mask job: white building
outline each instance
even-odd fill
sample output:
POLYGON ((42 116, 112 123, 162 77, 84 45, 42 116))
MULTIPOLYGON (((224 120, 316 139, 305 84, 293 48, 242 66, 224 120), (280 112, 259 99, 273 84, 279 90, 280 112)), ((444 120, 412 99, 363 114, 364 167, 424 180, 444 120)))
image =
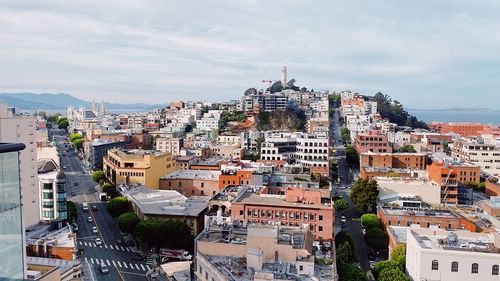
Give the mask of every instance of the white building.
POLYGON ((498 233, 475 233, 467 231, 448 231, 440 229, 424 228, 410 228, 407 230, 406 261, 406 270, 411 280, 417 281, 428 280, 438 281, 459 280, 475 281, 500 280, 499 272, 500 260, 500 237, 498 233))
POLYGON ((440 186, 422 178, 418 179, 411 179, 387 177, 376 177, 378 185, 379 195, 379 201, 391 200, 395 197, 402 196, 417 196, 424 202, 431 205, 441 203, 441 188, 440 186))
POLYGON ((22 202, 23 221, 24 227, 29 227, 39 223, 39 193, 37 181, 37 170, 36 163, 37 159, 36 152, 36 138, 35 134, 36 126, 34 118, 15 114, 15 110, 4 105, 0 104, 0 142, 21 143, 25 144, 26 148, 20 152, 19 161, 20 159, 20 179, 22 202))
POLYGON ((59 219, 68 219, 66 187, 66 177, 64 173, 59 171, 57 165, 51 160, 45 160, 38 163, 38 174, 40 195, 40 217, 42 221, 47 222, 59 219))
POLYGON ((480 167, 482 172, 492 175, 500 175, 500 147, 496 146, 496 142, 486 141, 490 139, 476 138, 463 138, 450 145, 452 152, 452 156, 480 167))

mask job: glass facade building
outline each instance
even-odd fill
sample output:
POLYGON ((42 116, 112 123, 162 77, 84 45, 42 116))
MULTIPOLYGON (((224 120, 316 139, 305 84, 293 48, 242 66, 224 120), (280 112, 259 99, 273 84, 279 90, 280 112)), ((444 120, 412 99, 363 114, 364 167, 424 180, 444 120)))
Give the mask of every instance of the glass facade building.
POLYGON ((24 240, 22 219, 19 162, 19 151, 26 147, 22 144, 10 144, 0 143, 0 280, 22 280, 24 276, 24 240))

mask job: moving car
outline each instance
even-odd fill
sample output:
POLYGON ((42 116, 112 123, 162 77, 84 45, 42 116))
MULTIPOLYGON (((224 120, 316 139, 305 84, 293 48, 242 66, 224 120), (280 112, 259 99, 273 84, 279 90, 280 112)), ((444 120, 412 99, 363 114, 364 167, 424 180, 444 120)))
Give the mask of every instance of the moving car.
POLYGON ((102 274, 107 274, 109 273, 109 269, 107 265, 103 263, 101 265, 100 263, 99 269, 102 274))
POLYGON ((92 205, 92 211, 97 211, 98 210, 97 205, 92 205))
POLYGON ((89 216, 87 219, 88 222, 91 223, 93 222, 93 218, 89 216))
POLYGON ((345 216, 341 216, 341 223, 346 223, 346 217, 345 216))
POLYGON ((102 244, 102 240, 100 238, 96 238, 95 243, 97 246, 103 245, 102 244))
POLYGON ((92 227, 92 232, 94 233, 98 233, 97 227, 92 227))
POLYGON ((88 205, 87 203, 83 203, 82 205, 82 209, 85 213, 86 212, 89 210, 88 205))

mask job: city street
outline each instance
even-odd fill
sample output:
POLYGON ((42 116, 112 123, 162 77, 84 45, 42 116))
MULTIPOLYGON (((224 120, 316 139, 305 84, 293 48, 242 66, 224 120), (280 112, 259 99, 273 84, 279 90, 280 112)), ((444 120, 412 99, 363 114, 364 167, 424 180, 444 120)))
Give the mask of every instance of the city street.
POLYGON ((71 147, 66 146, 67 142, 65 136, 55 136, 60 150, 60 162, 61 168, 66 174, 68 200, 77 203, 78 221, 77 243, 78 249, 83 249, 83 254, 81 259, 84 266, 85 280, 145 280, 145 273, 152 268, 144 262, 134 259, 134 253, 132 249, 124 243, 121 235, 117 227, 114 219, 109 214, 106 209, 106 202, 99 202, 99 191, 96 183, 92 181, 89 171, 86 171, 81 161, 71 147), (109 270, 108 274, 103 274, 100 269, 102 264, 106 265, 109 270), (87 203, 89 208, 87 211, 83 211, 82 203, 87 203), (102 245, 96 245, 96 238, 101 239, 102 245), (97 227, 97 233, 93 233, 93 227, 97 227), (92 222, 87 221, 89 217, 92 218, 92 222), (93 205, 98 208, 93 210, 93 205))
MULTIPOLYGON (((355 252, 357 259, 357 261, 362 269, 366 271, 370 270, 370 267, 368 259, 368 248, 366 245, 360 222, 360 217, 354 205, 349 196, 353 182, 353 174, 345 160, 345 151, 341 136, 341 127, 338 121, 339 117, 338 109, 334 111, 332 119, 330 117, 331 127, 331 142, 332 146, 335 146, 337 157, 339 176, 341 180, 339 185, 334 185, 332 192, 345 199, 348 204, 348 209, 344 213, 347 221, 346 224, 346 229, 354 241, 355 245, 355 252)), ((339 223, 337 227, 341 226, 339 223)))

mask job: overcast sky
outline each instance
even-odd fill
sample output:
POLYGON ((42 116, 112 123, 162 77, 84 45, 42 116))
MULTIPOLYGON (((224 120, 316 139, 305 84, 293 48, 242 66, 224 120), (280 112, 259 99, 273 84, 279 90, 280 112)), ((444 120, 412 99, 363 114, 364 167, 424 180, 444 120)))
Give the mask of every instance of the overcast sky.
POLYGON ((296 79, 297 85, 318 90, 342 91, 346 89, 370 95, 380 91, 391 96, 411 108, 478 107, 500 109, 500 1, 421 0, 417 1, 388 0, 384 1, 236 1, 153 1, 137 0, 105 1, 101 0, 71 1, 0 1, 0 92, 63 92, 88 100, 104 97, 105 101, 130 103, 135 102, 162 103, 180 99, 223 101, 238 98, 249 87, 261 88, 263 79, 279 80, 281 65, 288 66, 288 77, 296 79))

